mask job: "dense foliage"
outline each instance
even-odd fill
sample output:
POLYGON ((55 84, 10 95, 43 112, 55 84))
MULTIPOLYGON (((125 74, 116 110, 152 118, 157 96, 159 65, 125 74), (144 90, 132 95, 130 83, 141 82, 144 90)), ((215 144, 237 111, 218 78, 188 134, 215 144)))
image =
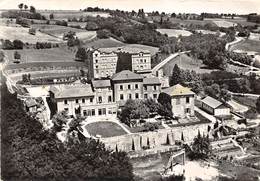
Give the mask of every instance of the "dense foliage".
POLYGON ((87 58, 87 54, 85 50, 85 48, 81 47, 79 47, 77 51, 75 56, 75 60, 78 61, 84 62, 87 58))
POLYGON ((10 95, 5 86, 1 91, 2 95, 1 105, 2 109, 1 112, 2 116, 1 123, 2 132, 1 130, 1 150, 1 162, 2 168, 1 172, 3 180, 23 180, 27 181, 32 180, 58 180, 62 181, 69 180, 75 180, 79 181, 88 180, 132 180, 133 176, 132 171, 132 167, 126 154, 126 153, 118 151, 114 152, 108 151, 101 142, 90 139, 84 139, 80 141, 74 141, 73 137, 65 144, 61 143, 57 138, 55 132, 51 132, 44 130, 41 124, 24 112, 22 103, 16 99, 16 95, 10 95))
POLYGON ((23 49, 24 43, 20 40, 16 40, 18 39, 14 40, 13 41, 13 42, 9 40, 4 40, 0 41, 2 42, 2 49, 10 50, 13 49, 23 49))

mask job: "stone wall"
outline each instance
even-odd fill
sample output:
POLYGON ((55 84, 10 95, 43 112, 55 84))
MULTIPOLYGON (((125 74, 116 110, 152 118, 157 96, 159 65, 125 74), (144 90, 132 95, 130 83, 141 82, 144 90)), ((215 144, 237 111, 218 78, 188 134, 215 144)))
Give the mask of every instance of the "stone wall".
POLYGON ((191 142, 195 136, 197 136, 199 130, 201 134, 207 134, 208 132, 208 126, 214 126, 210 123, 202 123, 204 124, 199 124, 187 126, 182 126, 166 129, 161 129, 157 131, 149 132, 134 133, 115 137, 105 138, 101 138, 101 141, 109 148, 113 150, 117 149, 120 150, 128 152, 133 151, 138 151, 143 149, 143 147, 147 147, 151 148, 158 147, 162 145, 174 145, 176 141, 181 140, 181 136, 183 132, 184 140, 186 142, 191 142))

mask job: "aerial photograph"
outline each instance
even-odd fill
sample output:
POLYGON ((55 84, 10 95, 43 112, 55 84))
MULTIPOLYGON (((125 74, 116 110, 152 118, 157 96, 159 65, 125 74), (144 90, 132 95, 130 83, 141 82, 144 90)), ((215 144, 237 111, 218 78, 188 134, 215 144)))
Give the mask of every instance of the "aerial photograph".
POLYGON ((1 104, 0 135, 0 181, 260 181, 260 0, 78 0, 0 0, 0 100, 1 104))

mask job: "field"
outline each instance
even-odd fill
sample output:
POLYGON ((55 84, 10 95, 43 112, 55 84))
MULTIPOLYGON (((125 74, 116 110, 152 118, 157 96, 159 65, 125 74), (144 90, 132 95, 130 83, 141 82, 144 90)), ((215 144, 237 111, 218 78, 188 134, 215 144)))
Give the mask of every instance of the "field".
POLYGON ((169 38, 170 37, 179 37, 180 35, 183 36, 190 36, 192 33, 188 31, 184 30, 172 29, 157 29, 157 31, 163 34, 167 34, 169 38))
POLYGON ((260 41, 250 40, 246 40, 242 42, 234 45, 234 46, 231 47, 231 50, 239 50, 248 51, 252 51, 260 53, 260 41))
POLYGON ((159 48, 146 45, 136 44, 127 44, 124 46, 132 48, 137 48, 142 50, 146 50, 150 51, 150 52, 152 56, 156 54, 159 50, 159 48))
POLYGON ((37 42, 44 42, 59 43, 63 42, 61 39, 42 33, 38 31, 37 30, 36 35, 32 35, 28 33, 29 29, 29 28, 9 26, 1 26, 0 24, 0 39, 6 39, 13 40, 18 39, 24 42, 25 44, 25 42, 29 43, 34 44, 37 42))
MULTIPOLYGON (((214 31, 206 30, 196 30, 196 32, 204 34, 217 34, 218 32, 214 31)), ((224 36, 226 34, 222 32, 219 32, 220 34, 220 37, 224 36)))
POLYGON ((84 40, 89 40, 97 36, 95 31, 88 31, 86 30, 69 27, 56 25, 49 25, 39 24, 35 24, 31 27, 33 27, 44 33, 60 38, 63 38, 63 34, 68 32, 71 31, 76 32, 76 35, 79 39, 84 40))
POLYGON ((40 62, 74 62, 74 53, 67 49, 63 48, 52 48, 50 49, 33 49, 13 50, 6 50, 4 51, 10 61, 11 65, 14 59, 14 52, 16 51, 20 53, 21 55, 21 63, 40 62))
POLYGON ((68 22, 68 26, 80 26, 81 28, 85 28, 85 27, 87 23, 85 22, 68 22))
POLYGON ((83 16, 94 16, 94 17, 99 15, 99 16, 103 17, 107 17, 111 16, 107 13, 101 12, 87 12, 72 10, 38 10, 38 12, 45 16, 48 20, 51 13, 54 15, 54 19, 61 20, 67 20, 69 18, 74 18, 74 17, 78 19, 79 18, 83 16))
POLYGON ((89 134, 95 136, 97 135, 101 135, 103 137, 110 137, 117 136, 121 135, 126 134, 126 133, 121 126, 120 127, 117 123, 104 121, 98 121, 100 122, 96 122, 88 124, 85 127, 89 133, 89 134))
POLYGON ((215 70, 211 69, 206 69, 201 60, 197 60, 185 54, 176 57, 163 66, 163 70, 165 75, 167 76, 171 76, 172 75, 172 71, 175 64, 177 64, 181 69, 188 70, 193 70, 197 72, 195 73, 210 73, 210 72, 215 70))

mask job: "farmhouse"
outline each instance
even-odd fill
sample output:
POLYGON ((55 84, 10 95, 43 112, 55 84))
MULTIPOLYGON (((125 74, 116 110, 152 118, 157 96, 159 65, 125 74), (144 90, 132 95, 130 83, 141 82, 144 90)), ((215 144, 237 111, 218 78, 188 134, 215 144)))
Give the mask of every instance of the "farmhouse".
POLYGON ((223 103, 209 96, 205 97, 205 98, 201 100, 201 108, 206 111, 215 116, 221 116, 230 115, 230 108, 226 107, 223 103))
POLYGON ((171 96, 172 111, 174 116, 177 116, 183 118, 189 116, 194 116, 194 103, 195 93, 190 90, 190 89, 179 84, 178 84, 171 87, 167 88, 162 91, 163 92, 171 96))

